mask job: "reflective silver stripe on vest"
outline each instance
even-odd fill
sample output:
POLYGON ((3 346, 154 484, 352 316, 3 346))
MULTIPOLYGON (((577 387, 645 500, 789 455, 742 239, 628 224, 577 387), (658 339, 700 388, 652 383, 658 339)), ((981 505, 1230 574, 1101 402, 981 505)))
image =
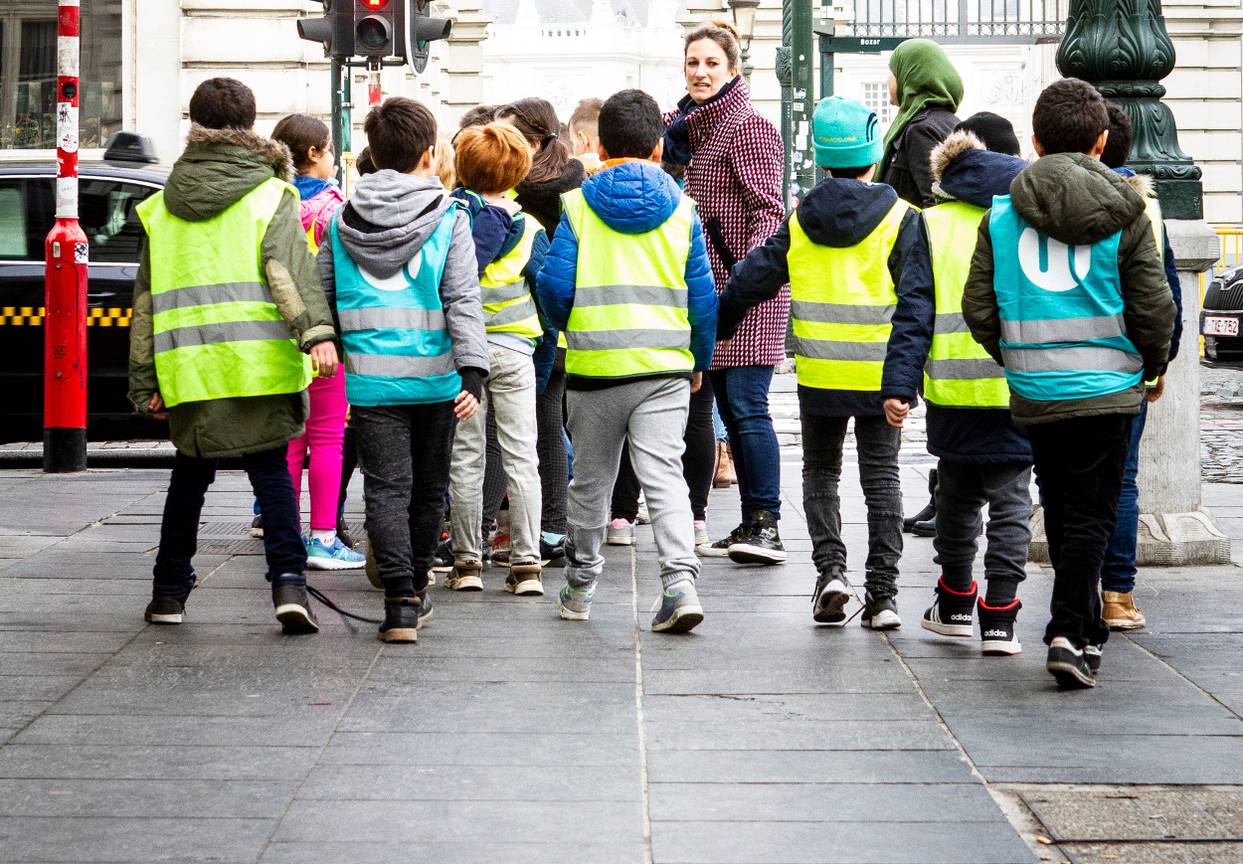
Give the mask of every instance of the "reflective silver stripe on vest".
POLYGON ((940 334, 948 334, 965 333, 970 332, 969 328, 962 313, 935 313, 935 333, 940 334))
POLYGON ((991 358, 965 358, 961 359, 929 359, 926 369, 929 378, 936 380, 979 380, 1004 378, 1004 371, 991 358))
POLYGON ((826 360, 884 362, 886 358, 887 342, 845 342, 799 338, 796 342, 795 354, 811 359, 826 360))
POLYGON ((481 301, 485 304, 492 304, 506 302, 519 299, 525 296, 531 296, 525 279, 518 282, 496 287, 481 287, 481 301))
POLYGON ((652 349, 677 349, 690 350, 690 331, 642 329, 627 329, 603 331, 566 331, 567 344, 571 350, 582 351, 629 349, 633 350, 652 349))
POLYGON ((503 308, 490 316, 485 313, 485 327, 501 326, 527 320, 537 314, 536 304, 529 297, 526 301, 514 304, 503 308))
POLYGON ((445 317, 442 309, 384 308, 346 309, 339 310, 339 320, 343 330, 356 331, 375 329, 395 329, 441 331, 445 329, 445 317))
POLYGON ((427 377, 446 374, 455 370, 451 352, 436 356, 430 357, 384 355, 348 354, 346 360, 347 371, 354 374, 395 378, 406 377, 427 377))
POLYGON ((1014 321, 1002 320, 1002 338, 1008 343, 1035 344, 1081 341, 1111 338, 1125 335, 1125 323, 1122 313, 1106 316, 1014 321))
POLYGON ((271 297, 267 287, 258 282, 243 282, 241 283, 223 283, 211 285, 188 286, 152 295, 153 312, 157 314, 176 309, 230 302, 271 302, 271 297))
POLYGON ((688 307, 688 290, 661 286, 627 285, 619 284, 576 288, 573 304, 578 307, 624 304, 659 306, 666 306, 683 309, 688 307))
POLYGON ((1099 346, 1076 346, 1060 348, 1020 349, 1002 348, 1003 358, 1008 369, 1015 372, 1082 371, 1097 371, 1135 373, 1143 369, 1142 357, 1112 348, 1099 346))
POLYGON ((289 340, 293 338, 288 326, 284 321, 251 321, 208 324, 178 328, 154 334, 154 349, 157 353, 201 345, 260 340, 289 340))
POLYGON ((793 300, 791 306, 791 315, 794 319, 811 322, 854 324, 890 324, 896 305, 879 306, 812 302, 804 300, 793 300))

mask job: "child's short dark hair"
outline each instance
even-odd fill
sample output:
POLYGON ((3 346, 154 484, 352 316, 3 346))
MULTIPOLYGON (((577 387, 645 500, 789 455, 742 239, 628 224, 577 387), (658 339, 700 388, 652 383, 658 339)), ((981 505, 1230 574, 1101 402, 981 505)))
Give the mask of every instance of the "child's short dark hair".
POLYGON ((331 144, 331 134, 327 125, 317 118, 305 114, 295 113, 283 117, 276 125, 272 134, 273 139, 286 145, 291 153, 295 169, 300 172, 306 170, 310 164, 309 152, 312 148, 323 151, 331 144))
POLYGON ((371 156, 370 147, 364 147, 362 151, 359 153, 355 163, 356 170, 360 177, 374 173, 378 170, 371 156))
POLYGON ((472 127, 486 125, 494 120, 498 105, 479 105, 467 110, 460 119, 459 124, 459 129, 463 129, 472 127))
POLYGON ((1121 167, 1125 164, 1131 148, 1133 137, 1133 130, 1130 118, 1120 106, 1112 102, 1107 102, 1107 108, 1109 120, 1109 135, 1101 159, 1102 163, 1111 169, 1121 167))
POLYGON ((1076 78, 1064 78, 1046 87, 1037 100, 1033 115, 1033 133, 1045 154, 1068 153, 1090 153, 1100 134, 1109 128, 1109 118, 1104 98, 1091 84, 1076 78))
POLYGON ((873 166, 870 164, 862 166, 827 168, 828 173, 835 179, 858 179, 864 176, 873 166))
POLYGON ((254 127, 256 116, 256 104, 254 95, 250 88, 236 79, 225 77, 217 77, 203 81, 196 89, 189 102, 189 115, 191 122, 212 129, 232 129, 249 130, 254 127))
POLYGON ((641 90, 629 89, 618 92, 605 101, 601 109, 598 120, 600 142, 604 150, 610 158, 649 158, 665 132, 660 109, 653 97, 641 90))
POLYGON ((407 173, 414 169, 428 149, 435 145, 437 138, 437 123, 431 111, 419 102, 405 97, 391 97, 370 111, 363 125, 371 157, 377 168, 407 173))

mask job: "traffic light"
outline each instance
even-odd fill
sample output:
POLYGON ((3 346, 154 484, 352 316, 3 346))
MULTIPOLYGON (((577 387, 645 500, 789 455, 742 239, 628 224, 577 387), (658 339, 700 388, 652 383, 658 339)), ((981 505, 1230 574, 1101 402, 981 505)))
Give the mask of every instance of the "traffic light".
POLYGON ((417 72, 423 73, 429 60, 430 42, 449 38, 453 22, 449 19, 431 17, 431 0, 405 0, 408 11, 406 34, 405 58, 417 72))
POLYGON ((297 23, 298 35, 304 40, 318 42, 324 46, 325 56, 340 58, 346 58, 354 55, 354 18, 352 0, 323 0, 324 16, 320 18, 299 19, 297 23))
POLYGON ((404 16, 404 0, 354 0, 355 5, 354 26, 354 53, 369 58, 380 58, 398 56, 404 53, 398 46, 397 36, 401 31, 401 20, 404 16))

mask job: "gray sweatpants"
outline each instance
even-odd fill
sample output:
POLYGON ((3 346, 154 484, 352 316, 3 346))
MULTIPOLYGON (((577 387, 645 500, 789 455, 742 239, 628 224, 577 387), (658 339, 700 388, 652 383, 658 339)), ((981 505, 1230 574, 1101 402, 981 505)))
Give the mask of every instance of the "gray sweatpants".
POLYGON ((941 566, 945 584, 955 591, 966 592, 970 587, 981 527, 983 506, 988 505, 987 546, 984 558, 984 568, 987 585, 986 603, 991 606, 1005 606, 1016 598, 1018 585, 1024 578, 1031 536, 1030 521, 1033 506, 1030 495, 1031 465, 1015 463, 995 464, 966 464, 949 462, 943 459, 938 461, 938 481, 936 492, 935 562, 941 566))
POLYGON ((576 588, 594 583, 601 575, 605 561, 601 553, 623 443, 628 439, 631 464, 645 494, 665 586, 699 576, 699 562, 694 551, 693 519, 681 459, 684 449, 683 439, 689 411, 690 383, 682 378, 661 378, 636 381, 594 391, 567 391, 567 423, 574 447, 574 475, 568 490, 567 581, 576 588))

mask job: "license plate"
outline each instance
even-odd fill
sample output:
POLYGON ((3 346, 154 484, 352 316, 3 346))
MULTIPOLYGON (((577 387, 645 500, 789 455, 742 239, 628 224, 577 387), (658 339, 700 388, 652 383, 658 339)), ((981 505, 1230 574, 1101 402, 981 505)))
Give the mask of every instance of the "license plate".
POLYGON ((1239 319, 1234 317, 1209 317, 1205 316, 1203 326, 1203 335, 1239 336, 1239 319))

